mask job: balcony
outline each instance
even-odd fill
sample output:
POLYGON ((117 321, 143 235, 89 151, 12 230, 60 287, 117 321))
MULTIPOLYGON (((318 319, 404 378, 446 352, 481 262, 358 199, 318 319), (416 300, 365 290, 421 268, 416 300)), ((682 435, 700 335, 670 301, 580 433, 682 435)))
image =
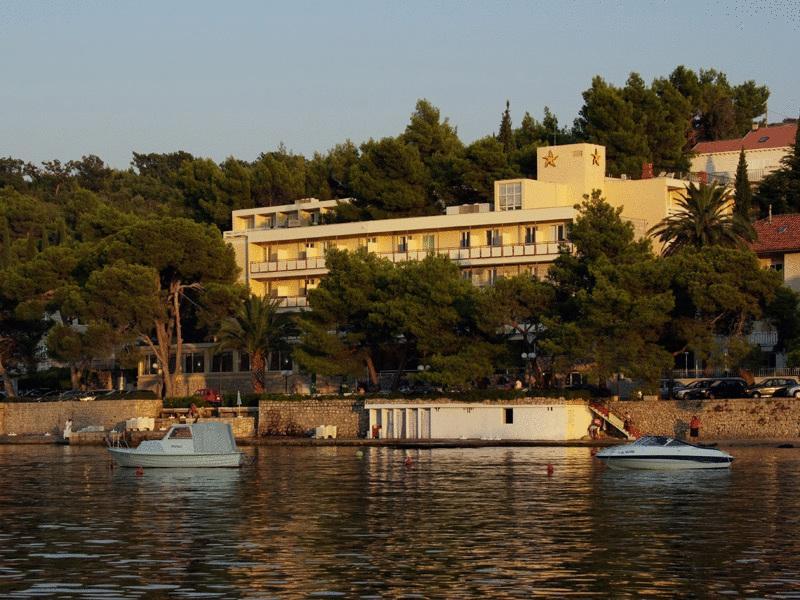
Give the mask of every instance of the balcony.
MULTIPOLYGON (((433 252, 439 255, 445 256, 460 265, 469 264, 469 261, 484 259, 515 259, 514 262, 524 262, 524 258, 546 257, 555 258, 563 247, 572 252, 572 243, 563 242, 543 242, 531 244, 512 244, 493 246, 482 246, 466 248, 440 248, 433 252)), ((315 258, 250 262, 250 273, 255 275, 319 269, 326 269, 324 256, 315 258)), ((422 260, 432 252, 427 250, 407 250, 391 252, 374 252, 378 256, 396 263, 405 262, 411 260, 422 260)))
POLYGON ((306 296, 288 296, 286 297, 278 297, 280 300, 279 308, 284 309, 289 309, 304 308, 308 305, 306 296))

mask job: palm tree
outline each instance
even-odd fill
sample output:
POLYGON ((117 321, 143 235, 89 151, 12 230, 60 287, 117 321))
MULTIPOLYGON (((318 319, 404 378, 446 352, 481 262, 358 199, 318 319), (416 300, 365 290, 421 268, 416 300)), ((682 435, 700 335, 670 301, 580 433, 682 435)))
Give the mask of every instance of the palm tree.
POLYGON ((729 189, 715 183, 708 185, 702 183, 698 186, 690 182, 685 194, 678 200, 679 211, 669 216, 649 230, 649 234, 658 238, 665 246, 663 255, 672 255, 686 247, 694 247, 699 248, 711 245, 727 247, 742 247, 754 239, 754 231, 749 221, 738 214, 734 214, 731 194, 729 189))
POLYGON ((291 331, 293 322, 289 315, 279 312, 280 299, 251 295, 241 306, 235 315, 222 321, 217 333, 217 350, 235 350, 248 353, 250 357, 250 368, 253 388, 256 393, 264 392, 265 385, 265 373, 273 352, 281 348, 291 331))

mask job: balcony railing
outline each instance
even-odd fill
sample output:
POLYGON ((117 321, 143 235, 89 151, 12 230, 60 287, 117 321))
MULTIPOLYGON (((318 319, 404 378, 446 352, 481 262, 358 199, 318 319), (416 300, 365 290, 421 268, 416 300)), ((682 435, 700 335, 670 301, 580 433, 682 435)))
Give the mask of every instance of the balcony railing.
MULTIPOLYGON (((465 248, 441 248, 435 251, 421 250, 414 250, 387 252, 375 252, 379 257, 386 258, 393 262, 406 262, 412 260, 422 260, 432 252, 439 255, 446 256, 457 263, 471 260, 489 258, 515 258, 541 256, 556 256, 562 248, 572 252, 572 244, 563 242, 544 242, 532 244, 513 244, 493 246, 484 246, 465 248)), ((302 259, 290 259, 255 262, 250 262, 250 273, 254 274, 315 269, 325 269, 325 257, 315 257, 302 259)))
POLYGON ((293 308, 305 308, 308 304, 306 296, 290 296, 286 297, 279 297, 281 301, 278 308, 284 308, 288 309, 293 308))

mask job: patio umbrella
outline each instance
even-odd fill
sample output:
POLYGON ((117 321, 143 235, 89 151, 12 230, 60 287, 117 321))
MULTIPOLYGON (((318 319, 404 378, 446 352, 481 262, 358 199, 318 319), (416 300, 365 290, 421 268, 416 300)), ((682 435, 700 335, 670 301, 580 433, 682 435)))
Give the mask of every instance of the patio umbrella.
POLYGON ((237 390, 237 396, 236 403, 237 407, 241 407, 242 405, 241 395, 239 390, 237 390))

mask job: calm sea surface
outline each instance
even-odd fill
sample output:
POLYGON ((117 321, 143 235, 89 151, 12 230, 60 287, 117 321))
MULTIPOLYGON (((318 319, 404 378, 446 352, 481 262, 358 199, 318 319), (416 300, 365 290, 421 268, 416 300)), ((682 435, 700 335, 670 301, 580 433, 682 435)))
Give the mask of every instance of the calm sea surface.
POLYGON ((398 598, 636 597, 800 597, 800 449, 732 449, 737 459, 730 472, 647 473, 605 470, 585 448, 521 448, 406 451, 380 448, 249 448, 255 464, 238 470, 148 470, 139 477, 133 470, 111 469, 104 449, 43 446, 0 446, 0 598, 298 598, 311 597, 398 598), (413 466, 404 466, 405 456, 413 457, 413 466), (547 477, 547 464, 555 466, 553 476, 547 477))

